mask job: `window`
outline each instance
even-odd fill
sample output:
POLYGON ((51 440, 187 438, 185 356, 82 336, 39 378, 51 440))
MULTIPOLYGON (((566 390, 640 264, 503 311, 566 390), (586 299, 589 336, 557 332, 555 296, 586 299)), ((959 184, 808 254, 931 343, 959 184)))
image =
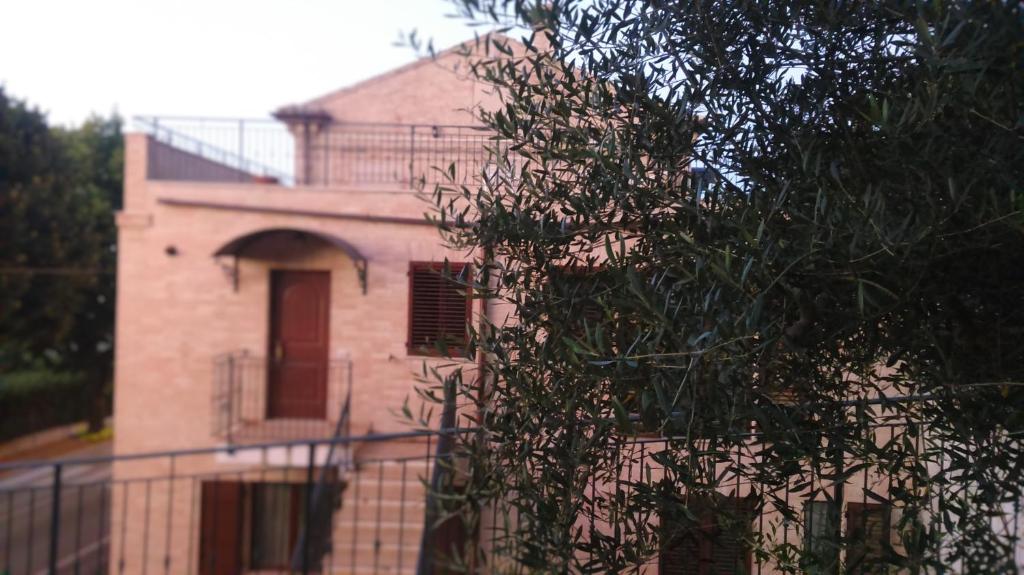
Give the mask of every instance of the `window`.
POLYGON ((448 355, 464 355, 468 346, 468 327, 471 315, 471 300, 466 286, 460 284, 458 278, 468 277, 469 265, 462 263, 438 263, 412 262, 409 268, 409 327, 407 347, 409 353, 415 355, 439 355, 444 349, 448 355))
POLYGON ((714 502, 708 499, 692 501, 687 505, 697 522, 687 517, 679 510, 673 513, 666 510, 662 515, 662 530, 658 572, 663 575, 732 575, 751 572, 751 552, 747 539, 755 516, 754 501, 744 498, 716 497, 714 502))
POLYGON ((891 546, 890 531, 891 527, 890 506, 877 503, 860 503, 850 502, 847 508, 846 516, 848 544, 847 559, 847 573, 854 575, 878 574, 888 572, 885 562, 887 548, 891 546))
POLYGON ((810 575, 833 575, 838 573, 839 544, 838 537, 839 533, 838 528, 839 511, 836 503, 827 501, 807 501, 804 505, 804 525, 803 542, 804 550, 807 554, 804 563, 804 571, 810 575))
MULTIPOLYGON (((287 571, 292 563, 305 520, 305 485, 300 483, 256 483, 217 480, 203 482, 202 489, 201 531, 199 555, 199 575, 234 575, 245 570, 264 570, 287 571)), ((313 553, 313 571, 319 571, 322 553, 313 553)), ((314 550, 321 547, 314 544, 314 550)))
MULTIPOLYGON (((596 296, 609 290, 600 274, 604 267, 593 264, 568 265, 552 269, 548 277, 552 296, 565 303, 563 307, 564 317, 551 318, 565 329, 564 335, 585 343, 596 334, 597 327, 605 323, 605 311, 596 296)), ((609 327, 604 325, 604 330, 609 327)))
POLYGON ((297 544, 305 510, 304 486, 300 484, 276 483, 259 483, 251 485, 251 543, 250 566, 254 569, 288 569, 297 544))

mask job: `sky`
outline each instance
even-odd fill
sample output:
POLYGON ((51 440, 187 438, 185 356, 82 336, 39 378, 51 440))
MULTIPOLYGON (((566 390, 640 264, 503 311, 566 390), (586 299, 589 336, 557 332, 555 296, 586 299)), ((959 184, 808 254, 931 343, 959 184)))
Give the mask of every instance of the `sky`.
POLYGON ((414 30, 441 49, 473 37, 474 29, 451 15, 455 9, 444 0, 0 0, 0 82, 10 96, 26 100, 46 113, 52 124, 75 125, 92 114, 151 115, 241 117, 264 117, 282 105, 304 101, 414 60, 418 54, 409 46, 396 46, 397 39, 414 30))

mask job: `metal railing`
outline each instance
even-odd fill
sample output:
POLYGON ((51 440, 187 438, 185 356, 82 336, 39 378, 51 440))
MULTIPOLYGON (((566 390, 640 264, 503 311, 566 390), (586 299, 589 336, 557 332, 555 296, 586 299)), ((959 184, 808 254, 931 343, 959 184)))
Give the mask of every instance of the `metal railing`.
POLYGON ((245 350, 218 355, 214 360, 214 380, 212 388, 212 434, 230 443, 295 439, 323 439, 335 436, 343 422, 347 424, 348 404, 351 394, 351 362, 347 359, 328 361, 322 373, 313 372, 319 381, 312 381, 301 389, 295 389, 285 385, 275 385, 276 368, 268 358, 248 354, 245 350))
POLYGON ((304 523, 291 557, 291 568, 301 572, 308 571, 313 560, 312 551, 316 549, 328 550, 332 548, 333 528, 334 523, 331 517, 341 504, 341 490, 343 478, 339 477, 338 470, 347 470, 352 468, 352 445, 342 444, 342 440, 350 436, 351 394, 350 385, 329 446, 314 486, 304 494, 308 497, 305 502, 307 513, 311 520, 304 523))
POLYGON ((295 150, 292 136, 284 124, 270 120, 138 116, 134 118, 134 128, 150 136, 147 163, 147 177, 152 180, 293 184, 294 180, 295 150))
POLYGON ((235 573, 246 571, 303 573, 347 571, 351 566, 405 573, 415 562, 423 520, 423 487, 433 465, 433 434, 415 432, 133 454, 0 464, 0 572, 6 575, 140 573, 235 573), (364 452, 357 462, 330 454, 359 448, 364 452))
MULTIPOLYGON (((0 464, 0 572, 14 575, 48 573, 237 573, 241 572, 412 573, 424 548, 433 548, 436 561, 443 564, 458 541, 459 521, 446 525, 425 520, 457 512, 457 495, 438 498, 448 508, 429 513, 425 489, 434 473, 439 438, 473 430, 460 430, 447 433, 413 432, 45 461, 0 464), (331 447, 357 454, 332 461, 331 447), (318 482, 333 494, 317 497, 318 482)), ((898 472, 850 459, 852 471, 806 481, 794 476, 771 486, 723 477, 705 508, 690 501, 691 517, 649 517, 653 529, 667 532, 667 521, 678 521, 674 535, 624 569, 652 573, 671 566, 676 573, 761 573, 804 572, 804 567, 780 565, 769 553, 820 545, 822 555, 845 565, 846 573, 897 573, 898 554, 909 551, 900 508, 889 494, 904 487, 898 472), (722 527, 707 511, 727 513, 744 523, 738 531, 722 527)), ((651 488, 670 477, 660 463, 673 446, 669 438, 630 437, 617 444, 618 465, 607 475, 590 477, 577 505, 576 527, 583 538, 607 545, 623 536, 618 517, 634 498, 651 498, 651 488)), ((486 508, 472 534, 483 551, 472 573, 494 573, 506 566, 510 533, 531 524, 515 504, 486 502, 486 508)), ((919 521, 929 529, 928 553, 948 553, 942 541, 966 538, 949 487, 960 475, 935 460, 937 483, 919 521)), ((1020 505, 1013 499, 1002 513, 991 516, 995 535, 1006 542, 1005 573, 1021 569, 1020 505)), ((703 454, 723 469, 758 452, 758 434, 751 433, 749 449, 737 445, 735 454, 703 454)), ((899 437, 902 425, 885 425, 872 430, 884 441, 899 437)), ((949 561, 949 573, 977 573, 961 559, 949 561)), ((460 474, 459 465, 445 466, 450 477, 460 474)), ((449 490, 465 477, 446 482, 449 490)))
POLYGON ((473 126, 336 122, 291 125, 269 120, 158 117, 136 117, 134 126, 151 137, 148 161, 148 178, 159 180, 258 183, 332 188, 356 186, 414 188, 423 184, 473 184, 481 181, 482 175, 493 170, 492 151, 502 157, 509 153, 508 144, 496 138, 485 128, 473 126))

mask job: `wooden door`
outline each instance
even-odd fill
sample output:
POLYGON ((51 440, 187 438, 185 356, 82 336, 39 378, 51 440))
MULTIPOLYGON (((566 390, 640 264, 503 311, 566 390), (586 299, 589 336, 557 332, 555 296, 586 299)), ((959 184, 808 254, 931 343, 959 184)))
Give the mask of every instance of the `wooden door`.
POLYGON ((328 365, 328 334, 330 299, 330 273, 323 271, 274 270, 271 276, 270 338, 268 356, 268 385, 267 414, 269 418, 294 418, 325 419, 326 413, 328 365))

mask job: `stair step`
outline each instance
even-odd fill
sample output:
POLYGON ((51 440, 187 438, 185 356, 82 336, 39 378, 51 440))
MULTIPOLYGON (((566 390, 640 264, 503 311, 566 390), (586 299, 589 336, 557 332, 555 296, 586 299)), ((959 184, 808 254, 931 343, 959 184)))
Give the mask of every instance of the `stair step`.
POLYGON ((394 546, 382 545, 378 549, 371 543, 359 544, 353 549, 351 545, 341 546, 336 546, 329 560, 330 564, 340 568, 349 570, 353 567, 371 567, 375 565, 385 572, 397 570, 399 564, 403 567, 414 566, 418 558, 419 552, 419 541, 414 545, 404 546, 400 549, 394 546))
POLYGON ((412 460, 400 462, 377 462, 371 461, 358 463, 355 473, 364 477, 375 477, 382 476, 386 478, 398 479, 402 477, 403 473, 407 479, 415 480, 418 477, 429 477, 431 471, 433 466, 421 460, 412 460))
POLYGON ((366 565, 356 565, 354 570, 350 564, 342 562, 329 566, 324 572, 333 575, 416 575, 416 561, 410 565, 402 564, 400 571, 397 565, 380 566, 374 567, 374 564, 366 565))
POLYGON ((358 502, 358 505, 373 504, 378 501, 398 504, 418 501, 422 502, 426 500, 427 491, 419 486, 386 485, 379 486, 373 485, 371 489, 361 485, 357 492, 350 487, 342 496, 342 503, 345 504, 358 502))
POLYGON ((427 489, 423 482, 431 475, 432 466, 422 459, 415 458, 401 461, 361 461, 355 470, 350 471, 341 498, 341 507, 335 514, 332 541, 334 551, 328 559, 324 573, 358 575, 373 573, 384 575, 414 575, 422 538, 427 489))
POLYGON ((383 502, 379 505, 362 504, 357 507, 353 505, 344 506, 340 514, 336 515, 335 526, 351 525, 356 522, 402 522, 408 525, 422 523, 426 507, 425 502, 408 502, 404 505, 394 502, 383 502))
POLYGON ((423 530, 423 517, 406 518, 404 524, 396 521, 382 521, 378 524, 374 518, 361 518, 359 522, 354 524, 352 522, 336 524, 334 532, 336 541, 351 541, 354 532, 358 540, 372 539, 379 536, 382 541, 397 542, 400 536, 403 542, 417 541, 423 530))

